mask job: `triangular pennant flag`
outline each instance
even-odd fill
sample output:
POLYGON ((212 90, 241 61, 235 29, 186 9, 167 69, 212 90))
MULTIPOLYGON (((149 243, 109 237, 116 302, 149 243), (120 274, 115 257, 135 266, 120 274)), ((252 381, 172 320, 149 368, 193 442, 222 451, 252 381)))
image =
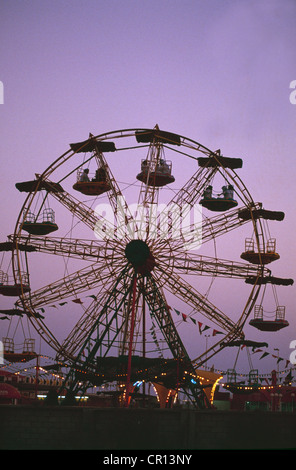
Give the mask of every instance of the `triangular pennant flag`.
POLYGON ((206 325, 202 331, 203 332, 210 328, 210 327, 206 325))
POLYGON ((198 321, 199 331, 200 335, 202 332, 202 330, 201 329, 203 324, 202 323, 198 321))
POLYGON ((262 352, 262 349, 257 349, 252 352, 254 353, 262 352))
POLYGON ((82 304, 82 303, 81 299, 74 299, 71 301, 78 304, 82 304))
POLYGON ((67 302, 63 302, 58 304, 60 306, 65 306, 63 305, 67 304, 67 302))
POLYGON ((94 298, 92 299, 97 300, 97 297, 94 295, 90 295, 86 297, 94 298))
POLYGON ((196 320, 195 319, 190 317, 191 321, 195 324, 196 324, 196 320))
POLYGON ((57 308, 57 306, 56 305, 52 305, 49 307, 53 308, 57 308))
POLYGON ((260 360, 265 357, 269 355, 270 354, 266 352, 264 353, 263 354, 260 358, 260 360))
POLYGON ((217 334, 223 334, 223 333, 219 331, 214 329, 213 332, 213 336, 215 336, 217 334))
POLYGON ((183 312, 182 315, 183 321, 186 321, 187 319, 187 314, 186 316, 183 312))
POLYGON ((180 315, 180 311, 179 311, 174 308, 175 311, 177 315, 180 315))

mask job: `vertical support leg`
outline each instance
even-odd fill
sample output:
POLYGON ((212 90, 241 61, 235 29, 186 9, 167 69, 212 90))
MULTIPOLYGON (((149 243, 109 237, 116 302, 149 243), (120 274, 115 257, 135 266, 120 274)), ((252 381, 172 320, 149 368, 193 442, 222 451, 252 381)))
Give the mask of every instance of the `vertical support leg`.
POLYGON ((130 396, 129 398, 130 390, 131 366, 132 357, 133 335, 134 331, 135 315, 136 292, 136 284, 137 280, 136 278, 136 274, 134 275, 133 284, 132 305, 132 311, 130 333, 129 343, 128 364, 127 373, 126 390, 125 403, 125 407, 129 407, 130 396))

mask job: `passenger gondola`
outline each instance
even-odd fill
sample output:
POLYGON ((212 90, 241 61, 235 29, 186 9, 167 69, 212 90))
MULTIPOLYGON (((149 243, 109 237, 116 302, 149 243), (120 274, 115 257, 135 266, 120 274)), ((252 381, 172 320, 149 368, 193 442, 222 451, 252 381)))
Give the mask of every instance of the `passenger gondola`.
POLYGON ((174 177, 171 173, 172 167, 172 163, 161 158, 155 166, 154 162, 150 162, 146 160, 142 160, 141 167, 141 172, 137 175, 137 179, 142 182, 150 186, 158 187, 162 187, 175 181, 174 177))
POLYGON ((106 172, 103 168, 99 168, 96 172, 95 176, 90 180, 88 168, 83 171, 79 170, 77 176, 77 182, 73 185, 73 189, 85 195, 93 196, 97 196, 102 194, 110 190, 111 188, 110 184, 107 178, 106 172))
POLYGON ((208 186, 204 192, 203 197, 200 202, 201 205, 209 210, 216 212, 223 212, 235 207, 239 204, 233 197, 234 189, 232 185, 227 186, 223 186, 222 189, 223 197, 213 197, 212 192, 212 186, 208 186))
POLYGON ((42 216, 42 220, 38 221, 33 213, 29 212, 26 213, 26 218, 21 228, 30 234, 35 235, 46 235, 53 232, 58 230, 58 226, 55 222, 55 215, 53 210, 48 208, 43 211, 42 216))
POLYGON ((282 329, 290 325, 286 319, 285 321, 285 306, 277 306, 276 311, 275 319, 270 320, 263 317, 263 309, 262 305, 255 305, 254 318, 250 320, 249 324, 254 327, 261 331, 274 332, 282 329))

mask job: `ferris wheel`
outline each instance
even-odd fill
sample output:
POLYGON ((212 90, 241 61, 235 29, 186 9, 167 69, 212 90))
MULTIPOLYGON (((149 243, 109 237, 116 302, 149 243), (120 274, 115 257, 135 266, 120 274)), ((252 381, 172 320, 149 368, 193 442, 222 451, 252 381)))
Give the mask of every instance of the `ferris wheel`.
POLYGON ((255 202, 239 175, 242 159, 223 156, 220 150, 212 151, 196 141, 178 134, 161 130, 157 125, 152 129, 123 129, 96 135, 90 134, 86 140, 69 145, 69 149, 33 180, 15 184, 17 189, 27 195, 16 223, 14 234, 9 237, 13 266, 15 295, 19 296, 15 306, 25 312, 40 336, 56 353, 57 360, 69 362, 71 374, 71 389, 73 393, 90 384, 118 381, 129 383, 139 378, 148 381, 159 380, 165 385, 186 390, 193 402, 200 404, 204 402, 203 388, 196 374, 198 368, 232 341, 244 338, 244 327, 254 308, 262 285, 285 283, 281 279, 273 277, 266 265, 279 258, 274 239, 268 238, 263 227, 267 220, 282 220, 284 214, 263 209, 262 204, 255 202), (219 339, 204 352, 190 345, 190 354, 173 312, 183 308, 192 320, 204 319, 220 331, 219 339), (244 283, 240 307, 229 313, 217 303, 222 296, 211 299, 211 285, 222 280, 224 292, 230 299, 236 283, 244 283), (231 247, 231 241, 242 228, 247 229, 246 246, 241 256, 234 252, 232 260, 217 253, 217 243, 221 240, 222 249, 231 247), (48 306, 73 302, 73 309, 80 305, 81 310, 72 314, 70 308, 52 328, 49 313, 40 315, 48 306), (75 322, 70 327, 65 323, 73 317, 75 322), (88 305, 81 301, 81 297, 89 299, 88 305))

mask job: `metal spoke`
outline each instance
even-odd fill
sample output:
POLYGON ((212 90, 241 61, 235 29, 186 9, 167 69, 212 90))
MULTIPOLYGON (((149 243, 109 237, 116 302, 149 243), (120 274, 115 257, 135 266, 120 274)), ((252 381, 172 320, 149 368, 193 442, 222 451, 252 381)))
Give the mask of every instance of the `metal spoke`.
MULTIPOLYGON (((189 224, 180 229, 180 221, 184 220, 182 213, 179 219, 176 218, 180 216, 175 212, 175 224, 174 226, 171 220, 169 227, 162 219, 162 230, 163 235, 170 235, 170 242, 172 247, 176 250, 181 248, 190 251, 198 248, 203 244, 210 242, 227 233, 238 228, 247 223, 254 222, 251 218, 248 219, 240 217, 241 211, 246 209, 241 207, 239 209, 235 209, 210 217, 203 216, 202 220, 193 226, 189 224)), ((159 239, 157 249, 167 247, 167 238, 164 236, 159 239)), ((256 203, 253 207, 254 211, 261 207, 261 203, 256 203)))
POLYGON ((227 333, 236 329, 236 324, 225 314, 213 304, 204 296, 178 275, 174 273, 171 267, 163 265, 164 266, 157 266, 157 271, 160 276, 162 285, 175 296, 184 301, 195 310, 195 313, 199 313, 206 317, 221 328, 227 333))
POLYGON ((262 276, 267 276, 271 274, 270 270, 260 266, 254 266, 247 263, 241 263, 223 259, 199 255, 193 252, 179 249, 174 251, 175 255, 165 254, 160 255, 160 260, 163 260, 170 265, 171 269, 180 274, 196 274, 205 276, 209 276, 242 279, 248 279, 251 275, 256 277, 259 273, 262 276))
MULTIPOLYGON (((22 296, 22 302, 29 305, 31 308, 36 309, 45 305, 59 301, 61 301, 72 296, 76 296, 84 292, 99 286, 103 287, 108 280, 114 276, 114 268, 110 270, 106 266, 105 261, 102 259, 100 263, 95 263, 87 267, 77 271, 41 288, 22 296)), ((20 300, 16 303, 19 304, 20 300)))
POLYGON ((93 142, 94 140, 95 154, 95 158, 99 167, 100 165, 105 171, 107 181, 109 185, 109 189, 106 193, 114 214, 116 227, 116 236, 126 240, 128 237, 132 237, 134 232, 136 228, 135 222, 123 195, 107 161, 103 154, 99 149, 99 143, 92 137, 93 142))
MULTIPOLYGON (((29 238, 25 236, 20 236, 16 239, 18 244, 26 244, 29 250, 33 252, 47 253, 52 255, 65 256, 70 258, 94 261, 104 260, 107 262, 114 262, 122 257, 120 254, 120 250, 117 243, 109 240, 105 241, 90 240, 73 238, 48 237, 31 235, 29 238)), ((13 240, 13 236, 8 236, 9 239, 13 240)))
POLYGON ((122 307, 124 301, 127 296, 127 285, 131 275, 126 267, 123 269, 118 269, 104 286, 104 290, 99 291, 90 305, 86 310, 68 336, 65 340, 59 352, 59 355, 70 355, 73 357, 78 354, 84 344, 93 334, 96 330, 96 342, 100 342, 98 347, 102 345, 103 338, 109 344, 108 349, 112 342, 110 339, 111 334, 118 334, 123 327, 124 319, 123 314, 119 313, 119 307, 122 307), (103 332, 103 337, 99 337, 101 332, 103 332))
MULTIPOLYGON (((192 231, 192 226, 190 222, 190 214, 195 207, 198 207, 198 211, 200 212, 200 206, 197 205, 205 188, 214 176, 217 170, 216 168, 204 168, 199 168, 196 173, 192 176, 182 188, 157 216, 153 229, 151 239, 152 243, 159 238, 165 240, 169 237, 178 238, 183 245, 185 241, 192 243, 192 239, 195 235, 192 231)), ((193 228, 198 235, 202 227, 198 226, 193 228)))
POLYGON ((52 192, 52 196, 57 200, 65 207, 76 217, 87 226, 88 226, 97 237, 103 240, 108 240, 116 238, 116 229, 115 225, 108 220, 103 217, 94 210, 83 203, 78 199, 68 193, 64 190, 59 192, 52 192))
MULTIPOLYGON (((227 333, 226 335, 206 351, 196 358, 192 360, 196 367, 199 367, 206 362, 206 361, 220 352, 227 346, 229 342, 239 337, 242 339, 244 338, 243 327, 251 312, 254 306, 259 294, 260 290, 260 285, 256 282, 253 287, 249 297, 240 317, 236 324, 235 328, 227 333)), ((257 279, 258 282, 258 276, 257 279)))

